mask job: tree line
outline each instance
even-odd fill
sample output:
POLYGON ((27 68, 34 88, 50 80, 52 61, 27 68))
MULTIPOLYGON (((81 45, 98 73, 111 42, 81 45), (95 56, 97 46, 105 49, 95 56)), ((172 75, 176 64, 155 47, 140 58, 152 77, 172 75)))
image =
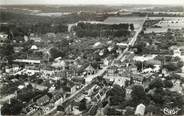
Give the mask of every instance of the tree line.
POLYGON ((104 24, 96 24, 86 23, 80 22, 82 23, 77 23, 79 24, 72 29, 77 33, 75 34, 79 37, 110 37, 108 36, 115 37, 120 37, 125 36, 123 37, 130 36, 132 30, 133 32, 134 28, 134 25, 132 24, 114 24, 110 25, 104 24))

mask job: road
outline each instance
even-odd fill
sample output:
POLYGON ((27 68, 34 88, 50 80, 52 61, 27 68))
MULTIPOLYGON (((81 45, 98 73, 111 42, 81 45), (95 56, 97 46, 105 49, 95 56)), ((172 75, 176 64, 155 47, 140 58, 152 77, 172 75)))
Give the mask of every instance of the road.
POLYGON ((144 24, 147 18, 147 16, 146 16, 143 21, 141 25, 140 26, 140 27, 136 32, 135 34, 129 42, 128 45, 129 46, 125 49, 124 50, 122 54, 120 54, 116 60, 120 60, 120 58, 122 63, 126 58, 125 54, 128 52, 130 46, 134 46, 134 45, 137 40, 139 33, 142 31, 143 27, 144 24), (122 60, 122 58, 123 58, 123 59, 122 60))
MULTIPOLYGON (((125 49, 124 50, 115 60, 119 60, 123 58, 121 57, 125 57, 123 61, 127 58, 126 57, 125 53, 127 53, 129 49, 129 46, 133 46, 135 43, 140 32, 142 31, 143 25, 147 17, 146 15, 144 22, 143 20, 141 27, 140 25, 140 27, 136 32, 134 36, 132 38, 128 45, 130 45, 125 49)), ((88 83, 90 84, 87 84, 84 86, 78 91, 73 94, 69 97, 63 101, 64 102, 60 104, 62 105, 66 105, 70 103, 72 101, 77 97, 81 95, 82 93, 83 92, 87 90, 94 85, 91 84, 93 83, 88 83)), ((110 65, 105 67, 97 73, 86 78, 91 78, 91 80, 99 76, 101 76, 105 73, 109 66, 112 66, 114 64, 114 60, 110 65)), ((52 115, 56 113, 57 111, 57 106, 54 107, 54 108, 49 111, 46 115, 52 115)))

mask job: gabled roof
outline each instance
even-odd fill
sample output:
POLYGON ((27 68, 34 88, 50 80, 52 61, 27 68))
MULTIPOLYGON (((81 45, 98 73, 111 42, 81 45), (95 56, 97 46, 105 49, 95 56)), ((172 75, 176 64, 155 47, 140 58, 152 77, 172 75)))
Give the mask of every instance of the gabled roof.
POLYGON ((44 96, 38 99, 37 100, 38 105, 42 105, 47 102, 49 102, 50 98, 46 95, 44 95, 44 96))
POLYGON ((38 48, 36 45, 32 45, 30 49, 35 50, 39 49, 38 48))
POLYGON ((86 71, 95 70, 93 66, 90 64, 89 66, 85 68, 86 71))

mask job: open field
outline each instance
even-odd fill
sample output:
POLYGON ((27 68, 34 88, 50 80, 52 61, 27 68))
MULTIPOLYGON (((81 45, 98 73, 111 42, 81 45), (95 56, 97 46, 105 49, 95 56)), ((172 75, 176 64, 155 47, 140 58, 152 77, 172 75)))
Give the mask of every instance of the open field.
POLYGON ((59 12, 56 12, 52 13, 38 13, 34 15, 43 16, 56 17, 58 17, 71 14, 71 13, 64 12, 66 13, 59 12))
POLYGON ((184 28, 184 17, 152 17, 149 19, 163 19, 163 20, 156 24, 154 25, 161 26, 163 28, 178 29, 184 28))
POLYGON ((154 26, 151 28, 146 28, 145 33, 151 33, 153 32, 158 33, 162 33, 167 32, 168 29, 180 29, 184 28, 184 17, 150 17, 149 16, 148 21, 151 20, 149 21, 154 20, 159 20, 159 22, 151 26, 154 26))

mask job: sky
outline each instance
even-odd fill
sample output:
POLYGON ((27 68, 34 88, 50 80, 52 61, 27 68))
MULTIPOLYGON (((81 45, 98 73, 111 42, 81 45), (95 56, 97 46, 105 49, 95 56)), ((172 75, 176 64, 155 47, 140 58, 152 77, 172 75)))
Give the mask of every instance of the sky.
POLYGON ((6 5, 11 4, 53 4, 70 5, 83 5, 96 4, 103 5, 101 4, 108 5, 113 5, 130 4, 153 4, 170 5, 183 5, 184 7, 184 0, 0 0, 0 4, 6 5))

